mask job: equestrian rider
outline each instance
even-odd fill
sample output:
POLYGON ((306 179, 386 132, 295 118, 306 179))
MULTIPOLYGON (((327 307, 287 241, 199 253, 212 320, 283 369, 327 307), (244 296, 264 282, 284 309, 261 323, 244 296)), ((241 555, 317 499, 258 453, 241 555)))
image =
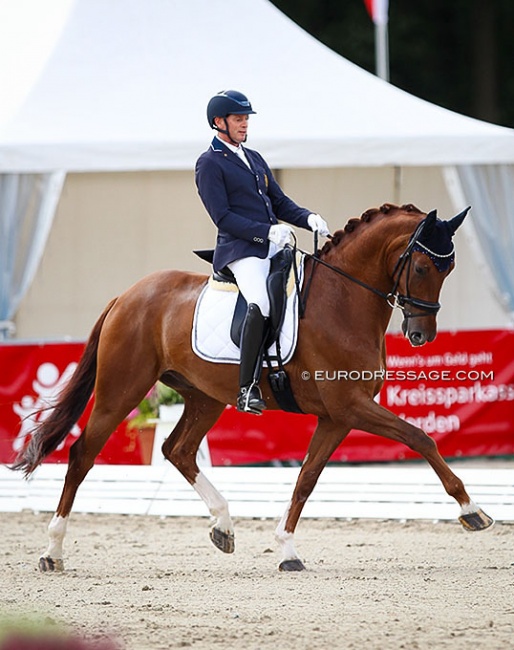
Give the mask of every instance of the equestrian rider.
POLYGON ((321 216, 299 206, 283 193, 266 162, 258 152, 242 146, 247 138, 249 115, 256 114, 246 96, 236 90, 227 90, 219 93, 210 99, 207 109, 208 124, 217 131, 208 150, 197 161, 195 178, 201 200, 218 229, 213 265, 215 272, 228 267, 234 276, 240 291, 246 300, 248 307, 241 334, 240 390, 237 400, 238 410, 260 415, 265 406, 258 383, 262 364, 262 350, 270 308, 266 285, 271 257, 291 241, 294 228, 280 221, 317 232, 324 237, 330 233, 327 224, 321 216))

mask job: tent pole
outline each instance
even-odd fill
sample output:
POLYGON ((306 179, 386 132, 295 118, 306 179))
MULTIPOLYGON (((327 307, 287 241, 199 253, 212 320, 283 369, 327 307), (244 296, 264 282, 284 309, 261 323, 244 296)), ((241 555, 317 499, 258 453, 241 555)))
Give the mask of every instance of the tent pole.
POLYGON ((380 78, 386 81, 389 81, 389 66, 388 43, 388 27, 387 22, 383 23, 375 23, 375 48, 376 70, 376 75, 380 78))
POLYGON ((400 205, 401 203, 402 175, 402 166, 394 166, 394 182, 393 180, 394 188, 393 192, 394 196, 394 201, 393 201, 396 205, 400 205))

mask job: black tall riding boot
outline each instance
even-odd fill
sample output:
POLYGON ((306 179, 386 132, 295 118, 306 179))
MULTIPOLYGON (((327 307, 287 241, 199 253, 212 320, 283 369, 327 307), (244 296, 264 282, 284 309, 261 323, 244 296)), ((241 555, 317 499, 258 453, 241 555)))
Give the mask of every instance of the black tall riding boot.
POLYGON ((258 305, 250 302, 241 332, 240 347, 241 358, 240 365, 240 390, 237 400, 237 410, 260 415, 266 407, 258 383, 261 377, 263 353, 263 342, 266 331, 265 320, 258 305))

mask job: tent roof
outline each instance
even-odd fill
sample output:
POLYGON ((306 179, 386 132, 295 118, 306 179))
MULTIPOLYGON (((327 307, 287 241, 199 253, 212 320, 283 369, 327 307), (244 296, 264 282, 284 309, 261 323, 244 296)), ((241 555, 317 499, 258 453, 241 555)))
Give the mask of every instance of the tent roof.
POLYGON ((87 0, 0 0, 0 83, 3 105, 0 109, 0 172, 19 172, 61 170, 82 171, 165 169, 191 169, 199 153, 205 149, 212 136, 204 113, 208 98, 223 88, 236 88, 249 96, 258 115, 251 117, 249 146, 259 149, 273 167, 297 167, 514 163, 514 131, 456 114, 409 95, 359 68, 316 41, 266 0, 87 0))

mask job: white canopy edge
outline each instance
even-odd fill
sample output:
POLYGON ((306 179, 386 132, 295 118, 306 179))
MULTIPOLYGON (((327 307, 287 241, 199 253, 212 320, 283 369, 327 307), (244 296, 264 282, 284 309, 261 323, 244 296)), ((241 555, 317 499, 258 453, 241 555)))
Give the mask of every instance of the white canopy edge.
POLYGON ((414 97, 364 71, 315 40, 266 0, 46 0, 46 20, 41 28, 34 27, 41 9, 41 0, 0 0, 0 80, 3 86, 2 95, 13 98, 0 113, 0 172, 15 173, 56 171, 189 170, 211 137, 204 110, 209 97, 224 88, 236 88, 247 94, 258 114, 251 118, 249 146, 260 150, 274 168, 403 165, 514 164, 514 131, 457 114, 414 97), (25 70, 24 75, 11 74, 13 69, 25 70), (222 19, 230 15, 230 30, 222 19))

